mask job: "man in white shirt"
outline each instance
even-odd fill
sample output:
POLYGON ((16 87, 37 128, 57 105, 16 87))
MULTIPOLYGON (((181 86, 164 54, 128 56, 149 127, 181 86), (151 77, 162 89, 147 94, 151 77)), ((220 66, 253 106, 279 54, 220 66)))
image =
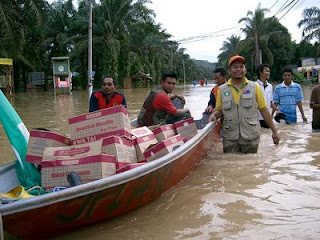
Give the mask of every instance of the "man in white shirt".
MULTIPOLYGON (((274 112, 278 110, 277 109, 273 102, 273 88, 271 84, 268 81, 270 77, 270 69, 269 65, 265 64, 260 64, 257 68, 257 76, 259 77, 256 82, 260 85, 263 91, 263 93, 265 97, 267 105, 267 107, 270 113, 273 115, 274 112), (272 114, 270 111, 273 109, 272 114)), ((269 127, 264 120, 264 119, 260 112, 259 113, 259 118, 261 127, 265 128, 269 128, 269 127)))

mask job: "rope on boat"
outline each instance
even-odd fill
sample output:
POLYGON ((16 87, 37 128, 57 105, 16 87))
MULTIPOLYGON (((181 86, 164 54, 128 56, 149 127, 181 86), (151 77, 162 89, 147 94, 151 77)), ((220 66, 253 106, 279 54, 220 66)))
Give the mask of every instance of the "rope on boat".
POLYGON ((4 240, 4 236, 3 225, 2 215, 0 211, 0 240, 4 240))

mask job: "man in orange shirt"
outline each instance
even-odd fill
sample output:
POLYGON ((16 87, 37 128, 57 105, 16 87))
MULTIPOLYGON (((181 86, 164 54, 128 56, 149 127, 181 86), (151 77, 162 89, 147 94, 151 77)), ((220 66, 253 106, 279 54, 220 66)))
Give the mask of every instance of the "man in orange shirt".
POLYGON ((212 88, 210 95, 210 100, 209 100, 207 108, 205 110, 206 113, 212 113, 213 109, 215 108, 216 102, 217 93, 220 85, 224 84, 226 81, 226 72, 225 68, 215 68, 213 76, 216 83, 215 87, 212 88))

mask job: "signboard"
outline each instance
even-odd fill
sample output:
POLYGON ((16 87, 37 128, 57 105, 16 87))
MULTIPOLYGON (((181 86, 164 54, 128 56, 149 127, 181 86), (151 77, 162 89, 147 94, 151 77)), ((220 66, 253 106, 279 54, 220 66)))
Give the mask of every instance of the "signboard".
POLYGON ((302 67, 312 66, 316 65, 316 61, 315 63, 316 58, 305 58, 307 59, 302 59, 302 67))
POLYGON ((53 62, 54 74, 57 75, 68 75, 69 73, 69 68, 68 63, 64 62, 63 63, 55 62, 54 64, 53 62))
POLYGON ((0 58, 0 65, 13 65, 13 60, 12 59, 4 58, 0 58))

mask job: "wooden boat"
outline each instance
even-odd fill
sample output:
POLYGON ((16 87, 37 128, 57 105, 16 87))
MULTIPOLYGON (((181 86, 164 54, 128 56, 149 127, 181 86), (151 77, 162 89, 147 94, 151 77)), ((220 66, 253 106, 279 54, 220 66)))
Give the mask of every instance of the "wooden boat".
MULTIPOLYGON (((2 222, 4 230, 17 237, 27 239, 44 238, 70 231, 79 227, 118 216, 139 208, 154 200, 183 180, 200 162, 217 141, 219 137, 214 123, 212 121, 202 129, 198 130, 198 134, 191 139, 182 146, 165 156, 151 162, 125 172, 109 177, 85 184, 66 189, 62 191, 46 194, 32 198, 19 200, 5 205, 0 205, 0 228, 2 222)), ((10 164, 0 170, 0 183, 8 182, 19 184, 15 171, 14 165, 10 164)))

